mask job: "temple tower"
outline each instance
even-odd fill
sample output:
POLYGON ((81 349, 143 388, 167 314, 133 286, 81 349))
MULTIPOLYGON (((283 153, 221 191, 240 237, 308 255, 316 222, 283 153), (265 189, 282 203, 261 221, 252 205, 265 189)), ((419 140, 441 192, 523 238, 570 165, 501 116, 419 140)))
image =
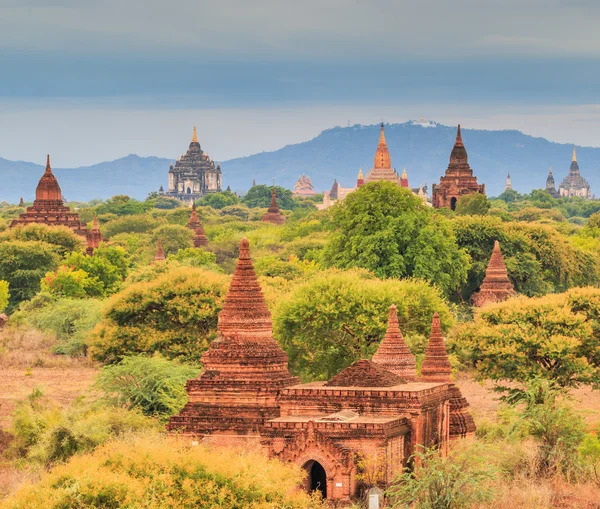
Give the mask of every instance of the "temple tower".
POLYGON ((272 190, 271 203, 266 214, 262 218, 262 222, 268 222, 273 224, 280 225, 284 224, 286 220, 285 216, 280 212, 277 202, 276 197, 276 191, 274 187, 272 190))
POLYGON ((400 180, 395 170, 391 166, 391 159, 385 137, 385 128, 382 121, 380 129, 380 136, 374 159, 374 165, 370 172, 367 175, 365 181, 367 183, 381 181, 383 180, 395 182, 400 184, 400 180))
POLYGON ((504 191, 506 192, 508 190, 513 190, 512 186, 511 181, 510 173, 507 174, 505 189, 504 191))
POLYGON ((406 168, 404 168, 402 174, 400 183, 401 187, 405 188, 409 188, 409 183, 408 181, 406 168))
POLYGON ((158 239, 157 244, 157 250, 154 259, 155 262, 161 262, 165 260, 166 258, 162 245, 161 239, 158 239))
POLYGON ((395 305, 391 305, 389 309, 388 324, 386 333, 383 340, 376 352, 372 357, 372 361, 399 376, 405 381, 414 381, 417 379, 416 370, 416 362, 415 357, 406 344, 402 335, 399 325, 397 314, 397 309, 395 305))
POLYGON ((508 277, 507 271, 500 248, 498 241, 496 239, 494 246, 486 271, 485 277, 478 292, 473 294, 472 299, 475 306, 480 307, 492 302, 501 302, 508 299, 516 294, 513 285, 508 277))
POLYGON ((479 185, 469 165, 467 152, 462 139, 460 124, 458 124, 456 139, 451 153, 449 164, 444 176, 440 177, 440 183, 432 185, 432 205, 436 208, 447 207, 455 211, 456 203, 461 196, 477 192, 485 195, 485 184, 479 185))
POLYGON ((363 185, 365 184, 362 168, 360 168, 358 173, 357 180, 356 188, 358 189, 359 188, 363 185))
POLYGON ((259 438, 259 432, 266 420, 278 417, 280 412, 277 397, 282 388, 295 384, 298 380, 290 374, 287 367, 288 357, 272 336, 271 315, 267 307, 252 264, 248 240, 244 238, 241 242, 239 258, 226 298, 218 319, 217 337, 202 357, 203 371, 198 379, 191 380, 185 385, 190 399, 179 415, 172 417, 168 426, 168 430, 179 430, 185 434, 205 437, 209 435, 221 443, 234 444, 247 437, 259 438))
POLYGON ((548 192, 556 199, 559 195, 557 191, 555 186, 555 182, 552 171, 552 166, 550 166, 548 176, 546 180, 546 184, 545 188, 547 192, 548 192))
POLYGON ((87 243, 86 253, 89 257, 93 254, 94 250, 98 248, 103 239, 99 227, 98 220, 95 214, 94 217, 92 228, 88 233, 87 238, 87 243))
POLYGON ((559 186, 558 192, 561 197, 567 197, 576 196, 588 199, 591 199, 591 191, 589 183, 581 175, 579 166, 577 160, 576 147, 573 147, 572 161, 570 166, 569 173, 563 180, 559 186))
POLYGON ((197 215, 196 206, 195 202, 193 202, 192 207, 192 212, 190 217, 186 226, 194 232, 194 247, 198 248, 202 247, 206 247, 208 244, 208 239, 206 235, 202 224, 197 215))

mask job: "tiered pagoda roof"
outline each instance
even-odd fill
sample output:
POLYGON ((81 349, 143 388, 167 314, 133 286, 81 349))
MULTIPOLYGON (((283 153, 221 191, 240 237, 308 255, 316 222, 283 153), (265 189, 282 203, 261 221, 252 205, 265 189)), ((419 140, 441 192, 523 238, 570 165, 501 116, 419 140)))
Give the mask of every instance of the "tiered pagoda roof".
POLYGON ((40 180, 36 189, 36 198, 32 206, 27 208, 25 213, 22 214, 16 219, 11 222, 10 227, 35 223, 45 224, 51 226, 65 226, 71 229, 78 234, 87 237, 88 231, 85 224, 81 222, 77 213, 73 213, 64 203, 61 190, 57 180, 52 171, 50 163, 50 156, 47 155, 46 169, 40 180))
POLYGON ((495 302, 501 302, 515 295, 514 287, 509 278, 498 241, 495 241, 493 250, 486 270, 486 274, 480 288, 479 292, 475 293, 472 298, 474 305, 480 307, 488 303, 495 302))
POLYGON ((433 316, 431 332, 428 345, 421 368, 421 377, 423 381, 434 382, 449 382, 452 371, 445 346, 441 330, 440 319, 437 311, 433 316))
POLYGON ((198 248, 201 247, 206 247, 208 244, 208 239, 206 235, 202 224, 197 214, 195 202, 193 202, 192 207, 192 212, 187 224, 187 228, 191 229, 194 233, 194 247, 198 248))
POLYGON ((292 194, 296 196, 312 196, 316 194, 316 192, 312 183, 309 176, 305 174, 301 174, 298 179, 295 185, 294 184, 294 189, 292 194))
POLYGON ((586 179, 581 176, 576 153, 576 146, 573 149, 572 161, 570 166, 569 173, 563 180, 559 186, 558 192, 562 196, 581 196, 587 198, 591 197, 590 185, 586 179))
POLYGON ((285 216, 280 212, 277 202, 276 197, 276 191, 274 187, 272 190, 271 203, 269 208, 266 214, 262 218, 262 222, 267 222, 278 225, 284 224, 286 220, 285 216))
POLYGON ((395 170, 391 166, 391 159, 385 137, 385 128, 382 122, 380 130, 380 137, 374 158, 374 167, 367 175, 365 181, 367 183, 380 181, 384 180, 394 182, 400 184, 400 180, 395 170))

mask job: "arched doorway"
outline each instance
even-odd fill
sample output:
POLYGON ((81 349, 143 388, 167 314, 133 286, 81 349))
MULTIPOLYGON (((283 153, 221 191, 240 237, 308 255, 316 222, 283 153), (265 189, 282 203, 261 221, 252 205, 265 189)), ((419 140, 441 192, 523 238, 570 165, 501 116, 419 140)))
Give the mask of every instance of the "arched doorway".
POLYGON ((450 207, 453 212, 456 208, 457 199, 456 197, 452 197, 450 203, 450 207))
POLYGON ((327 479, 324 467, 317 461, 311 460, 304 465, 304 467, 308 473, 307 488, 309 492, 319 491, 325 500, 327 497, 327 479))
POLYGON ((187 190, 187 194, 191 194, 192 190, 191 192, 191 188, 188 187, 187 190))

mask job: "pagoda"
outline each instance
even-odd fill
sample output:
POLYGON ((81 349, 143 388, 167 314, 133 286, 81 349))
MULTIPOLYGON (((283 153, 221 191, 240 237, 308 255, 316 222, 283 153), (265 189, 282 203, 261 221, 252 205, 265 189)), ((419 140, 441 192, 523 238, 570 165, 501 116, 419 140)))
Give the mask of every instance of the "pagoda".
POLYGON ((94 250, 98 248, 103 239, 99 227, 97 217, 98 216, 94 215, 92 229, 88 231, 87 238, 87 244, 86 253, 89 257, 93 254, 94 250))
POLYGON ((276 196, 276 191, 274 187, 272 190, 271 203, 266 214, 262 217, 262 221, 271 223, 277 225, 281 225, 285 223, 286 219, 284 215, 280 211, 277 203, 276 196))
POLYGON ((166 195, 176 198, 183 201, 196 200, 209 193, 222 192, 221 182, 222 174, 220 166, 211 159, 208 154, 203 151, 198 140, 196 128, 194 125, 192 140, 186 153, 176 160, 175 165, 171 164, 169 171, 169 183, 166 195))
POLYGON ((359 171, 357 178, 357 182, 356 187, 357 189, 361 187, 361 186, 365 184, 362 168, 360 168, 359 171))
POLYGON ((295 185, 294 184, 293 196, 315 196, 316 192, 312 183, 309 177, 305 174, 301 174, 298 179, 295 185))
POLYGON ((432 205, 436 208, 447 207, 454 211, 458 200, 461 196, 473 193, 480 193, 485 195, 485 184, 477 184, 477 179, 473 176, 473 172, 468 163, 468 156, 462 139, 460 125, 458 125, 457 133, 455 143, 450 156, 450 162, 444 176, 440 177, 440 184, 433 184, 432 189, 432 205))
POLYGON ((52 171, 50 163, 50 157, 48 154, 45 171, 40 180, 36 189, 36 198, 32 206, 27 208, 25 212, 11 222, 10 227, 12 228, 21 225, 33 224, 34 223, 45 224, 49 226, 65 226, 69 228, 79 235, 87 237, 88 231, 86 225, 80 221, 78 214, 71 211, 64 203, 61 190, 57 180, 52 171))
POLYGON ((559 186, 558 192, 561 197, 569 197, 576 196, 588 199, 591 199, 591 191, 589 183, 581 176, 576 153, 576 146, 573 149, 572 161, 570 166, 569 173, 563 180, 559 186))
POLYGON ((395 170, 391 166, 391 159, 385 137, 385 128, 382 121, 380 128, 380 136, 379 141, 374 158, 374 165, 370 172, 367 175, 365 181, 367 183, 380 181, 384 180, 394 182, 401 184, 400 180, 395 170))
POLYGON ((206 235, 202 224, 197 215, 196 206, 195 202, 193 202, 192 207, 192 212, 190 217, 186 226, 194 232, 194 240, 193 238, 195 248, 206 247, 208 244, 208 239, 206 235))
POLYGON ((513 190, 511 180, 510 173, 508 173, 507 175, 505 187, 504 193, 505 192, 509 190, 513 190))
POLYGON ((555 182, 552 171, 552 166, 550 166, 548 175, 546 181, 545 189, 552 197, 556 198, 560 197, 557 191, 555 186, 555 182))
POLYGON ((160 262, 165 261, 166 257, 163 249, 161 239, 158 239, 157 244, 157 250, 154 258, 154 262, 160 262))
POLYGON ((485 277, 478 292, 473 294, 472 299, 475 306, 480 307, 493 302, 501 302, 515 295, 514 287, 508 277, 507 271, 500 248, 498 241, 496 239, 494 246, 486 271, 485 277))
POLYGON ((407 175, 407 171, 404 167, 400 182, 401 187, 405 188, 409 188, 409 185, 407 175))

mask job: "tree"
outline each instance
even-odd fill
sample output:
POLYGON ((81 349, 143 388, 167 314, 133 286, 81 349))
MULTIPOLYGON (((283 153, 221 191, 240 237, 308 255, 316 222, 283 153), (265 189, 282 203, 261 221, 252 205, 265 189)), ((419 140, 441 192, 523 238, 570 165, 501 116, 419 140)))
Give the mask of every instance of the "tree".
POLYGON ((195 267, 202 267, 209 268, 214 271, 220 272, 220 268, 216 263, 216 257, 214 253, 198 248, 186 248, 168 256, 168 261, 176 261, 184 265, 195 267))
POLYGON ((485 195, 480 193, 470 193, 460 197, 456 204, 456 215, 485 215, 490 211, 491 204, 485 195))
MULTIPOLYGON (((244 204, 251 208, 268 208, 271 202, 273 186, 259 185, 251 187, 242 200, 244 204)), ((280 209, 290 210, 294 210, 297 205, 290 190, 278 186, 274 186, 276 193, 277 202, 280 209)))
POLYGON ((489 305, 481 309, 473 322, 464 324, 456 329, 452 346, 476 367, 480 378, 489 378, 501 384, 507 382, 525 382, 535 379, 546 379, 565 389, 587 383, 600 388, 600 353, 598 349, 600 338, 600 327, 597 320, 600 315, 600 289, 575 289, 565 293, 536 298, 521 297, 498 304, 489 305))
POLYGON ((378 182, 361 187, 333 208, 331 222, 334 231, 323 255, 323 262, 341 268, 361 267, 373 271, 378 277, 387 278, 417 277, 436 283, 447 293, 457 290, 466 279, 470 261, 464 250, 458 248, 449 220, 436 214, 410 191, 389 182, 378 182))
POLYGON ((90 340, 90 351, 95 358, 106 363, 118 362, 127 355, 160 353, 168 359, 182 359, 196 364, 215 336, 218 316, 227 290, 229 277, 196 268, 184 267, 172 270, 151 281, 135 283, 110 298, 104 311, 102 320, 92 332, 90 340))
POLYGON ((79 236, 66 226, 49 226, 42 224, 31 224, 23 226, 18 226, 7 231, 0 235, 0 242, 7 240, 32 241, 39 241, 47 243, 56 247, 56 252, 63 256, 69 252, 82 250, 84 243, 83 237, 79 236))
POLYGON ((239 198, 235 194, 230 191, 225 191, 220 193, 210 193, 202 197, 197 203, 198 205, 203 206, 207 206, 211 207, 215 209, 221 209, 228 206, 240 204, 239 198))
POLYGON ((153 243, 155 244, 160 238, 165 254, 175 253, 179 250, 189 248, 193 246, 193 232, 189 228, 174 224, 167 224, 161 226, 154 230, 153 235, 153 243))
POLYGON ((133 199, 126 195, 116 195, 109 199, 104 203, 97 206, 96 211, 98 215, 103 214, 111 213, 118 216, 129 215, 142 214, 151 208, 152 208, 152 204, 147 202, 143 202, 133 199))
POLYGON ((85 271, 81 270, 76 270, 72 267, 61 265, 56 271, 47 273, 41 281, 41 290, 58 297, 77 298, 84 298, 87 294, 96 295, 101 291, 100 284, 97 279, 90 279, 85 271))
POLYGON ((138 214, 136 215, 129 215, 117 218, 102 225, 102 233, 107 238, 111 238, 116 235, 123 233, 145 233, 150 232, 161 225, 163 221, 153 217, 149 214, 138 214))
POLYGON ((30 299, 40 290, 40 281, 45 274, 56 269, 59 262, 59 257, 56 251, 56 247, 42 241, 12 241, 0 243, 0 279, 6 281, 10 284, 11 292, 8 309, 11 310, 22 301, 30 299))
POLYGON ((521 196, 518 192, 512 189, 506 189, 503 193, 498 196, 498 199, 503 201, 506 203, 512 203, 518 200, 521 196))
POLYGON ((422 281, 412 280, 401 281, 393 280, 381 281, 365 271, 344 271, 330 270, 296 287, 290 295, 281 299, 273 314, 274 334, 288 354, 292 371, 308 379, 328 379, 356 360, 368 358, 375 352, 385 333, 390 304, 396 304, 401 329, 404 335, 415 340, 413 347, 422 347, 424 338, 429 334, 433 314, 437 311, 440 315, 445 330, 453 322, 448 307, 438 289, 422 281))
POLYGON ((9 282, 0 280, 0 314, 6 308, 9 302, 10 295, 9 290, 9 282))

